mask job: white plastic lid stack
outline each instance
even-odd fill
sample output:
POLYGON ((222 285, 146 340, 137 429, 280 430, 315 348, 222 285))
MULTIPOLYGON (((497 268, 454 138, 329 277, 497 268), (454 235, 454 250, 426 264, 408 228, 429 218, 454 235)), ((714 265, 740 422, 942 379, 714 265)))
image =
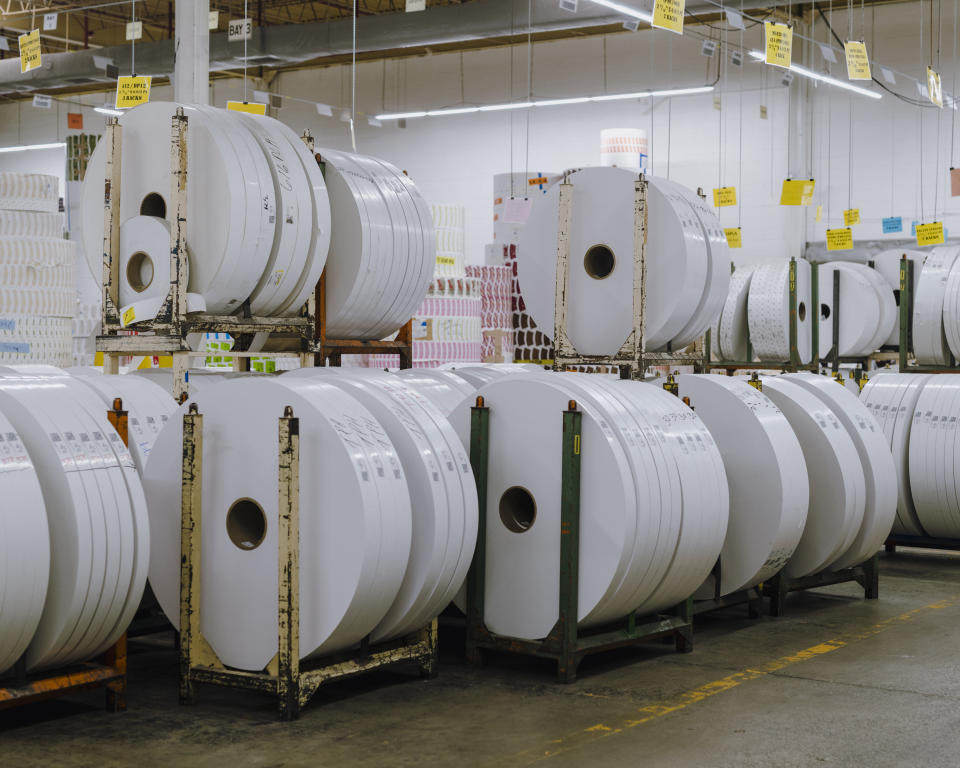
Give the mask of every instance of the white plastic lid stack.
POLYGON ((862 520, 850 543, 830 567, 836 569, 846 568, 864 562, 877 552, 889 534, 896 515, 897 497, 897 474, 889 446, 879 425, 861 401, 845 387, 839 386, 829 378, 810 373, 788 374, 789 380, 796 382, 814 394, 827 405, 850 436, 859 456, 865 478, 866 496, 862 520))
POLYGON ((718 331, 715 335, 721 359, 737 361, 746 361, 748 345, 748 336, 747 311, 749 288, 753 272, 753 267, 738 267, 732 274, 726 299, 720 317, 718 331))
MULTIPOLYGON (((755 268, 750 284, 748 299, 748 326, 754 353, 760 361, 785 361, 790 359, 789 308, 789 280, 790 262, 786 260, 761 264, 755 268)), ((797 260, 797 346, 801 363, 808 364, 812 358, 811 322, 817 320, 818 314, 811 306, 811 265, 803 260, 797 260)))
POLYGON ((38 473, 16 429, 0 410, 0 491, 5 502, 0 507, 0 634, 0 677, 22 656, 33 637, 41 618, 49 581, 50 557, 50 537, 45 506, 38 473))
MULTIPOLYGON (((634 203, 636 173, 616 168, 586 168, 570 174, 573 192, 570 250, 570 285, 568 311, 568 330, 571 342, 581 354, 613 354, 622 346, 633 327, 633 273, 635 230, 634 203)), ((713 270, 701 222, 683 195, 671 184, 652 177, 648 187, 647 305, 646 326, 648 350, 662 350, 672 343, 683 344, 692 333, 705 331, 715 319, 706 309, 716 304, 716 315, 721 310, 710 281, 722 281, 724 294, 728 279, 728 259, 717 249, 714 257, 723 259, 723 265, 713 270)), ((529 220, 522 230, 518 250, 518 278, 528 312, 547 337, 553 334, 559 195, 559 186, 554 186, 534 205, 529 220)))
MULTIPOLYGON (((277 516, 277 422, 288 404, 300 420, 301 512, 300 518, 301 576, 300 633, 302 657, 336 651, 356 644, 379 624, 398 595, 410 557, 412 524, 408 483, 392 444, 369 410, 321 376, 235 378, 200 392, 193 398, 204 417, 203 543, 202 631, 224 663, 242 669, 262 669, 277 652, 276 599, 278 565, 277 516)), ((163 610, 174 625, 179 624, 180 471, 182 447, 182 418, 186 405, 174 415, 155 443, 144 476, 153 546, 150 573, 151 584, 163 610)))
MULTIPOLYGON (((677 377, 680 397, 689 397, 697 416, 702 420, 716 444, 723 462, 729 489, 729 522, 720 555, 721 575, 720 594, 724 595, 756 585, 781 570, 793 553, 803 532, 808 509, 808 484, 806 464, 800 442, 785 415, 770 399, 742 380, 719 376, 690 374, 677 377)), ((702 597, 714 595, 715 585, 711 577, 704 586, 702 597)))
POLYGON ((944 328, 944 311, 946 307, 946 294, 949 275, 960 252, 960 246, 940 246, 931 251, 917 274, 915 266, 915 295, 913 317, 913 351, 919 364, 945 365, 949 363, 950 351, 944 328))
POLYGON ((880 425, 890 446, 896 467, 898 486, 897 516, 893 524, 893 532, 903 534, 920 536, 925 534, 915 508, 911 488, 911 478, 909 468, 909 446, 916 407, 923 388, 931 377, 931 374, 915 374, 881 373, 871 377, 861 394, 861 400, 880 425))

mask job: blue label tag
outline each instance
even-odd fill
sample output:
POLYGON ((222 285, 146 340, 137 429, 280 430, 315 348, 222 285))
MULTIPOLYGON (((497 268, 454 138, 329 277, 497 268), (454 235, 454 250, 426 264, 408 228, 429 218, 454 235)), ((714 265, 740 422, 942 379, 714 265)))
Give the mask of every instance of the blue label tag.
POLYGON ((13 332, 16 328, 16 320, 8 318, 0 318, 0 330, 13 332))
POLYGON ((0 342, 0 352, 4 353, 23 354, 29 354, 31 346, 29 343, 0 342))
POLYGON ((882 218, 882 233, 893 233, 902 232, 903 230, 902 217, 896 217, 882 218))

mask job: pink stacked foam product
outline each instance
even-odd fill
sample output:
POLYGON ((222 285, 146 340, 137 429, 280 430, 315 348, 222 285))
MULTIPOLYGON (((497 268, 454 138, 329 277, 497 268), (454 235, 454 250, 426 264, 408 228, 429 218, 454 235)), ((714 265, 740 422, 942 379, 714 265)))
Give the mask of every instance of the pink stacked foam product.
POLYGON ((482 335, 481 362, 499 363, 512 361, 514 352, 512 309, 512 297, 513 285, 512 270, 510 266, 485 266, 467 266, 467 275, 476 279, 479 285, 481 304, 481 331, 482 335))
POLYGON ((517 277, 517 244, 504 245, 505 261, 511 272, 511 303, 514 350, 513 361, 518 362, 545 364, 552 364, 553 352, 552 340, 541 331, 527 312, 517 277))

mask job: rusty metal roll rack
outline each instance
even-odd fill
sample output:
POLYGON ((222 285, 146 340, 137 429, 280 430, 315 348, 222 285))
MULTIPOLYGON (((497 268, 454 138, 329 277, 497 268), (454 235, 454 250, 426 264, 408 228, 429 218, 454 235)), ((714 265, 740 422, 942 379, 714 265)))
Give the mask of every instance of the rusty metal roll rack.
MULTIPOLYGON (((98 660, 74 665, 66 668, 33 674, 27 673, 25 653, 15 665, 12 676, 5 679, 0 678, 0 710, 21 706, 94 688, 104 688, 106 709, 110 712, 117 712, 127 709, 127 636, 125 632, 98 660)), ((107 417, 126 446, 128 439, 128 412, 124 410, 120 397, 113 400, 113 409, 107 411, 107 417)))

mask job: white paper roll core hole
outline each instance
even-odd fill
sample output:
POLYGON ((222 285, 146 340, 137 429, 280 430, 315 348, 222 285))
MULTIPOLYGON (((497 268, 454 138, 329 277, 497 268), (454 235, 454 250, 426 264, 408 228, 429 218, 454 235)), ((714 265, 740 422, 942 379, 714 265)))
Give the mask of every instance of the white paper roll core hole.
POLYGON ((806 308, 805 303, 801 301, 798 306, 798 317, 800 322, 804 321, 806 317, 806 308))
POLYGON ((536 502, 530 491, 521 486, 513 486, 504 491, 499 502, 499 512, 502 523, 511 531, 517 533, 524 533, 532 527, 536 518, 536 502))
POLYGON ((149 255, 142 251, 138 251, 132 254, 128 262, 126 271, 128 283, 132 289, 138 293, 142 293, 152 284, 154 276, 154 269, 153 262, 149 255))
POLYGON ((237 500, 231 505, 226 517, 226 527, 228 535, 235 546, 242 550, 249 551, 256 549, 264 540, 267 530, 267 522, 265 514, 259 503, 252 499, 245 497, 237 500))
POLYGON ((584 268, 587 274, 592 278, 599 280, 606 278, 613 272, 616 261, 615 256, 612 250, 609 246, 602 244, 598 244, 590 247, 586 252, 584 258, 584 268))
POLYGON ((164 198, 158 193, 154 192, 146 195, 141 202, 140 211, 140 215, 152 216, 162 218, 166 218, 166 204, 164 198))

